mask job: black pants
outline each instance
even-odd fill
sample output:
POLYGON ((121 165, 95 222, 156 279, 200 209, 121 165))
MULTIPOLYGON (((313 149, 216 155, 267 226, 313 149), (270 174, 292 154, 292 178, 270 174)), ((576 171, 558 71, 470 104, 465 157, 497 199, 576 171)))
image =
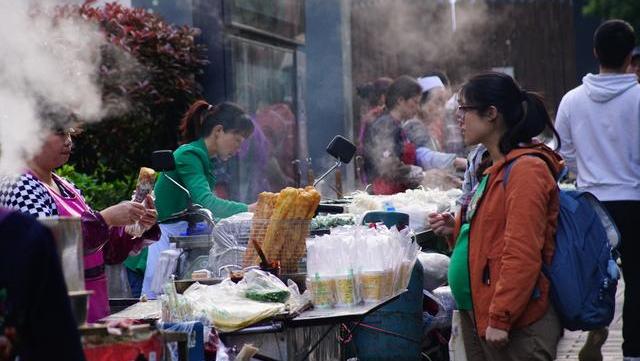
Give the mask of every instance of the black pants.
POLYGON ((622 270, 625 284, 625 288, 623 312, 623 355, 627 357, 640 357, 640 201, 612 201, 603 203, 613 218, 620 233, 621 237, 620 249, 622 264, 622 270))

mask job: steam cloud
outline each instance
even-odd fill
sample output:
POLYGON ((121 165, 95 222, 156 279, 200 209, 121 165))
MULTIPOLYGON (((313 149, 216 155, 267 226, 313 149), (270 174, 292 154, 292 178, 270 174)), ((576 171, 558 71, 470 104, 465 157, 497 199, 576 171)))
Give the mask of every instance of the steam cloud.
POLYGON ((354 66, 360 69, 354 69, 354 84, 360 84, 384 76, 396 77, 403 74, 419 77, 429 71, 444 70, 454 83, 462 82, 467 75, 478 71, 478 58, 486 54, 487 36, 498 30, 504 18, 494 15, 484 0, 455 0, 455 31, 452 16, 451 1, 398 0, 392 1, 362 2, 362 5, 354 6, 352 18, 356 27, 352 32, 358 32, 352 39, 354 46, 359 49, 357 43, 376 42, 375 51, 356 51, 360 58, 354 58, 354 66), (358 28, 365 29, 359 32, 358 28))
POLYGON ((12 1, 0 1, 0 77, 0 174, 15 174, 23 170, 25 162, 38 152, 50 124, 44 124, 38 115, 43 100, 54 107, 71 110, 83 121, 98 121, 107 111, 103 105, 100 88, 97 82, 97 73, 100 60, 100 48, 107 41, 96 27, 80 18, 56 18, 51 14, 56 1, 39 1, 36 7, 28 1, 12 1))

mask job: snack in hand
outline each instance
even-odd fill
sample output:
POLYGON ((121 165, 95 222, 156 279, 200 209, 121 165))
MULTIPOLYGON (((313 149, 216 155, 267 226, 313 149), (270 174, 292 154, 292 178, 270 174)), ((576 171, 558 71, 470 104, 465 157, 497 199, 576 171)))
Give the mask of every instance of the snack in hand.
MULTIPOLYGON (((141 167, 139 173, 138 181, 133 197, 133 201, 139 203, 143 203, 148 195, 153 191, 154 186, 156 177, 156 173, 153 169, 145 167, 141 167)), ((136 223, 125 226, 125 232, 135 238, 140 237, 146 231, 137 221, 136 223)))
POLYGON ((141 167, 139 173, 138 180, 135 192, 134 201, 140 203, 142 203, 148 194, 153 190, 156 178, 156 173, 153 169, 145 167, 141 167))

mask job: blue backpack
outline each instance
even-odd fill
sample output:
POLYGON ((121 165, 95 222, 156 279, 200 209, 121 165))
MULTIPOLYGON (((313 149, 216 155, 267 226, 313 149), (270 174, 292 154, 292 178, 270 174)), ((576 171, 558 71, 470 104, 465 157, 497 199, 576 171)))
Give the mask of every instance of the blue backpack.
MULTIPOLYGON (((614 317, 616 288, 620 274, 613 255, 620 238, 619 233, 609 214, 595 196, 590 193, 581 191, 566 191, 559 188, 559 211, 555 251, 551 264, 543 264, 542 272, 551 282, 550 296, 564 328, 571 330, 593 330, 608 326, 614 317)), ((514 159, 506 166, 502 185, 506 186, 514 159)))

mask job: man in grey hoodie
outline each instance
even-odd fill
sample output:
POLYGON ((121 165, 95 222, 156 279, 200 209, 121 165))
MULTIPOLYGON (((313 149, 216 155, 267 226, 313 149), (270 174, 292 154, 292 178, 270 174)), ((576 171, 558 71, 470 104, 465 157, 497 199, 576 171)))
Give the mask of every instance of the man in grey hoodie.
MULTIPOLYGON (((626 74, 636 39, 633 28, 626 22, 619 20, 609 20, 599 26, 594 35, 594 53, 600 65, 599 74, 588 74, 583 79, 583 84, 567 93, 563 98, 559 106, 555 125, 563 144, 560 151, 571 171, 577 174, 577 187, 590 192, 603 202, 613 218, 621 234, 620 248, 625 288, 623 312, 623 359, 640 361, 640 274, 640 262, 636 259, 640 253, 640 158, 640 87, 635 74, 626 74)), ((590 333, 587 343, 580 354, 580 360, 601 360, 600 347, 606 339, 606 330, 590 333)))

